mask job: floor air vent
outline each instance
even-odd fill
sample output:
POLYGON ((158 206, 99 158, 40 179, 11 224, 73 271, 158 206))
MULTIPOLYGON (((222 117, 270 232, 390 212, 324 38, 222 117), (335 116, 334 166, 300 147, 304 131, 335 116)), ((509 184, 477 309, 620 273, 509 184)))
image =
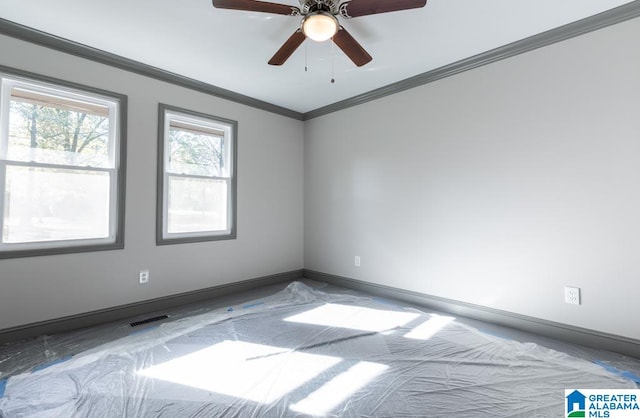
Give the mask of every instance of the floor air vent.
POLYGON ((130 327, 134 327, 138 326, 157 321, 165 319, 169 318, 168 317, 167 315, 162 315, 150 318, 130 323, 130 327))

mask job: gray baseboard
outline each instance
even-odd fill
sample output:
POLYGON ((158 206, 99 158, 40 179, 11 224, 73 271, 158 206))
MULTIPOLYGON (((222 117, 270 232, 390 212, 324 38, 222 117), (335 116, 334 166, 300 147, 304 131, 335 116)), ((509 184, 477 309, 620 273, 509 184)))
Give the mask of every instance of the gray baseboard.
POLYGON ((291 271, 212 287, 124 305, 38 322, 0 330, 0 343, 22 340, 46 334, 60 333, 120 320, 154 312, 212 299, 224 295, 251 290, 260 287, 298 280, 303 277, 303 269, 291 271))
POLYGON ((304 269, 304 278, 328 283, 333 285, 365 292, 370 294, 399 300, 464 317, 485 321, 552 338, 562 341, 614 352, 640 359, 640 340, 633 339, 551 321, 454 300, 372 283, 340 276, 304 269))
POLYGON ((265 286, 289 282, 305 278, 388 298, 395 299, 460 316, 489 322, 567 342, 619 353, 640 359, 640 341, 633 339, 505 311, 393 287, 376 284, 350 278, 305 269, 276 274, 212 287, 110 308, 38 322, 0 330, 0 343, 15 341, 47 334, 65 332, 129 318, 199 302, 234 293, 247 291, 265 286))

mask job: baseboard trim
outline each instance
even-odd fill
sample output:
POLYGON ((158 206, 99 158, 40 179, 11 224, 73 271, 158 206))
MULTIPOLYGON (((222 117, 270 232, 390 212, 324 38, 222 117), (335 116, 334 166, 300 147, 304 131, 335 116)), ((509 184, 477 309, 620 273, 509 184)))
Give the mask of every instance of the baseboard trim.
POLYGON ((546 320, 487 307, 440 297, 383 285, 371 283, 360 280, 304 269, 303 273, 305 278, 323 282, 338 286, 365 292, 371 294, 400 300, 460 316, 489 322, 533 333, 562 341, 619 353, 640 359, 640 340, 633 339, 616 335, 546 320))
POLYGON ((224 295, 246 291, 265 286, 298 280, 303 277, 303 270, 301 269, 211 287, 119 306, 28 324, 0 330, 0 343, 22 340, 46 334, 60 333, 120 320, 154 312, 212 299, 224 295))
POLYGON ((120 320, 193 303, 200 302, 229 294, 252 290, 259 287, 289 282, 305 278, 388 298, 392 298, 452 314, 489 322, 537 334, 563 341, 619 353, 640 359, 640 340, 597 331, 464 302, 383 285, 307 269, 300 269, 246 280, 129 304, 43 321, 0 330, 0 343, 21 340, 47 334, 60 333, 120 320))

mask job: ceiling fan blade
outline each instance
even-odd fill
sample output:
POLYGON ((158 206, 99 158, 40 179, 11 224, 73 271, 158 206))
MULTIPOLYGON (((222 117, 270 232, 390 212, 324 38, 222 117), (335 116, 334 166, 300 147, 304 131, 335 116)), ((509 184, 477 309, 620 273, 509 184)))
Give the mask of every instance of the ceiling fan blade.
POLYGON ((333 37, 333 42, 353 61, 355 65, 359 67, 364 65, 371 61, 372 57, 367 52, 341 25, 338 31, 333 37))
POLYGON ((340 5, 340 13, 342 17, 350 18, 374 14, 378 14, 397 11, 424 7, 427 0, 351 0, 340 5))
POLYGON ((273 65, 282 65, 304 41, 306 38, 300 29, 299 29, 291 35, 288 39, 274 55, 269 61, 268 64, 273 65))
POLYGON ((300 9, 294 6, 253 0, 212 0, 213 6, 217 8, 248 11, 261 12, 295 16, 300 14, 300 9))

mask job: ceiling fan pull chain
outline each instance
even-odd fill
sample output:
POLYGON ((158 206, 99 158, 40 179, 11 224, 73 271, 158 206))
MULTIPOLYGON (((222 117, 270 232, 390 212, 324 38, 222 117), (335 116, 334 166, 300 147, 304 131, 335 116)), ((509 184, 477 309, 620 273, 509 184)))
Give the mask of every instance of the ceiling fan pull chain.
POLYGON ((330 81, 332 84, 335 83, 335 73, 334 68, 335 52, 335 48, 333 40, 333 36, 331 39, 331 79, 330 81))
POLYGON ((307 63, 308 63, 307 52, 307 46, 306 42, 304 46, 305 48, 304 52, 305 62, 305 72, 309 71, 308 70, 307 63))

